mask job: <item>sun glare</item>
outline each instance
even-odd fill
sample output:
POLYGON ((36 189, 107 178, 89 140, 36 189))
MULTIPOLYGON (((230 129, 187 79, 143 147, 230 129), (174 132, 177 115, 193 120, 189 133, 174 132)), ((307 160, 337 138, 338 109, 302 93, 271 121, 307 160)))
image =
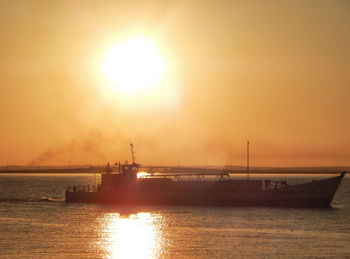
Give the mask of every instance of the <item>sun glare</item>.
POLYGON ((152 175, 150 173, 146 172, 138 172, 137 174, 137 178, 142 178, 152 175))
POLYGON ((177 60, 173 53, 164 42, 158 39, 158 41, 151 37, 136 36, 116 42, 103 50, 99 59, 99 92, 102 98, 102 102, 108 105, 112 105, 117 109, 129 112, 151 112, 155 110, 165 112, 174 110, 180 106, 182 98, 181 76, 180 75, 177 60))
POLYGON ((158 87, 164 74, 164 60, 153 42, 147 39, 141 38, 133 38, 119 43, 114 46, 108 51, 107 51, 103 60, 102 68, 105 79, 106 78, 113 90, 116 90, 125 94, 141 94, 153 90, 158 87))

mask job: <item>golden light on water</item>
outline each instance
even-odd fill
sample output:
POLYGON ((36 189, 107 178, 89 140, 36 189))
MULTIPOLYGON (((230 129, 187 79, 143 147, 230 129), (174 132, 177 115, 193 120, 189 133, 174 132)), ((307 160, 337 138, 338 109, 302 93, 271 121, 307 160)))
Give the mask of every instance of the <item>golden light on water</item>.
POLYGON ((150 258, 159 257, 162 250, 162 232, 156 227, 155 218, 151 213, 142 213, 132 214, 126 217, 122 217, 119 213, 110 213, 105 215, 101 221, 102 235, 103 242, 100 245, 105 257, 112 258, 150 258))

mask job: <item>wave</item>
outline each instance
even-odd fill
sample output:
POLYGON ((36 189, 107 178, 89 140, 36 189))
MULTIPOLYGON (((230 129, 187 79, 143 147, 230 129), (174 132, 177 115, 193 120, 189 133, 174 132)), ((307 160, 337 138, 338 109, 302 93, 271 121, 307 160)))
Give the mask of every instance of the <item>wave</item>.
POLYGON ((62 202, 66 201, 63 199, 59 199, 51 198, 44 196, 43 196, 39 198, 34 197, 22 198, 16 198, 8 197, 0 198, 0 202, 12 202, 16 203, 27 202, 62 202))

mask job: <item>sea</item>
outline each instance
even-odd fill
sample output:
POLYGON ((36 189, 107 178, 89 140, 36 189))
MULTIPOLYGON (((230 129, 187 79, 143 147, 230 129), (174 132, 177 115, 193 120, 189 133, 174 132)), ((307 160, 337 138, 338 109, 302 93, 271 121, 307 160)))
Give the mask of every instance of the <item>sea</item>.
MULTIPOLYGON (((77 203, 68 205, 64 200, 64 193, 68 184, 94 184, 98 180, 94 174, 0 174, 0 258, 311 258, 350 258, 350 176, 346 176, 339 187, 332 203, 332 209, 275 208, 261 207, 193 207, 171 206, 133 207, 77 203)), ((331 175, 250 175, 250 179, 285 179, 291 184, 329 177, 331 175)))

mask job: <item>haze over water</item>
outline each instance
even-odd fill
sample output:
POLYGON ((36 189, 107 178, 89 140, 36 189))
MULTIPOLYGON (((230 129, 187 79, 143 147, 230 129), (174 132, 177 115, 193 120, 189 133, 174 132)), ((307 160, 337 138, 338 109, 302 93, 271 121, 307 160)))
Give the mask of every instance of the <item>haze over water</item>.
POLYGON ((246 139, 251 140, 252 166, 348 166, 350 137, 349 105, 350 27, 349 0, 295 1, 133 1, 21 1, 1 1, 0 16, 1 41, 0 46, 0 144, 0 164, 43 165, 104 164, 110 161, 129 159, 128 142, 135 141, 138 160, 144 164, 184 165, 227 164, 244 165, 246 139))
MULTIPOLYGON (((350 77, 350 2, 346 0, 292 1, 228 0, 215 1, 129 0, 77 0, 73 1, 51 0, 1 0, 0 8, 0 168, 57 166, 84 165, 104 165, 130 159, 129 143, 135 143, 136 162, 143 165, 216 166, 228 165, 241 166, 246 164, 246 142, 250 141, 250 166, 297 167, 313 166, 350 167, 350 121, 349 117, 350 77)), ((65 258, 136 258, 193 257, 197 258, 266 257, 350 257, 350 185, 348 176, 343 180, 330 210, 270 208, 142 207, 121 207, 90 204, 65 204, 63 195, 67 184, 93 183, 93 175, 0 174, 0 257, 65 258)), ((291 182, 306 181, 309 176, 290 177, 291 182)))

